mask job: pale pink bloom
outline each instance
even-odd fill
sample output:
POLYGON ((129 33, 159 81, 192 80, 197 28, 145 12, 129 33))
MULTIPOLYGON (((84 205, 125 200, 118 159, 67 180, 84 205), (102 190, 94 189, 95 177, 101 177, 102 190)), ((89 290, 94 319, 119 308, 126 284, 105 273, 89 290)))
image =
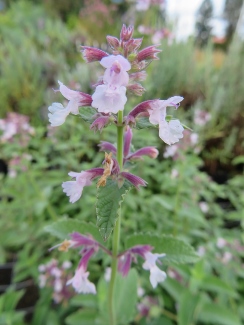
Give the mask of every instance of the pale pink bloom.
POLYGON ((123 86, 119 87, 115 87, 108 85, 100 85, 96 87, 96 91, 95 92, 92 96, 93 102, 92 101, 92 106, 98 109, 98 112, 108 113, 112 113, 116 114, 119 110, 120 111, 124 110, 124 106, 127 100, 127 98, 125 94, 127 89, 123 86))
POLYGON ((183 138, 183 133, 184 129, 179 120, 172 120, 168 122, 164 121, 159 124, 159 136, 163 141, 169 145, 173 144, 179 141, 179 139, 183 138))
POLYGON ((198 255, 201 257, 205 255, 206 251, 205 247, 201 246, 199 246, 197 250, 198 255))
POLYGON ((175 96, 171 97, 166 100, 156 100, 151 102, 149 112, 149 122, 155 125, 160 124, 160 122, 165 121, 166 115, 166 108, 170 106, 175 106, 173 107, 178 108, 179 106, 179 104, 184 98, 180 96, 175 96))
POLYGON ((209 207, 207 203, 203 201, 201 201, 200 203, 199 201, 199 206, 201 210, 203 213, 207 213, 209 211, 209 207))
POLYGON ((106 282, 109 282, 111 278, 111 268, 109 267, 108 266, 105 270, 104 278, 106 282))
POLYGON ((93 174, 82 171, 81 173, 70 172, 68 175, 72 177, 75 177, 76 179, 75 181, 71 181, 63 182, 62 186, 63 188, 64 193, 66 193, 66 195, 70 197, 70 200, 68 200, 72 203, 76 202, 81 196, 83 191, 83 188, 92 184, 91 179, 92 175, 93 174))
POLYGON ((41 288, 45 287, 47 280, 47 276, 43 274, 40 274, 39 277, 39 287, 41 288))
POLYGON ((72 265, 73 264, 69 261, 64 261, 62 265, 62 268, 65 269, 69 269, 72 265))
POLYGON ((223 264, 227 264, 232 260, 233 256, 230 252, 225 252, 221 260, 223 264))
POLYGON ((164 156, 164 158, 174 157, 178 149, 178 146, 176 145, 173 145, 166 147, 166 149, 163 156, 164 156))
POLYGON ((69 102, 66 108, 61 104, 59 103, 53 103, 50 107, 49 105, 48 109, 50 113, 48 115, 51 126, 58 126, 62 125, 65 121, 67 116, 71 113, 75 115, 79 114, 79 109, 78 111, 79 106, 90 106, 91 104, 91 96, 87 94, 77 91, 75 91, 71 90, 58 80, 58 82, 60 86, 59 92, 60 90, 61 93, 69 102))
POLYGON ((145 11, 149 9, 150 4, 150 0, 137 0, 136 3, 136 10, 139 11, 145 11))
POLYGON ((226 246, 227 242, 225 239, 220 237, 220 238, 217 239, 217 241, 216 245, 218 248, 222 248, 226 246))
POLYGON ((172 169, 170 177, 172 178, 170 179, 174 179, 178 177, 179 175, 179 173, 177 169, 172 169))
POLYGON ((159 282, 163 282, 166 278, 167 276, 165 272, 159 269, 157 265, 156 264, 158 258, 163 257, 166 255, 164 254, 154 254, 150 252, 146 252, 144 255, 145 261, 143 264, 143 268, 150 271, 150 281, 154 289, 155 288, 159 282))
POLYGON ((89 294, 87 293, 96 294, 96 290, 95 285, 88 280, 89 272, 85 272, 85 268, 81 267, 76 270, 74 277, 67 281, 67 285, 73 284, 72 285, 76 292, 80 293, 89 294))

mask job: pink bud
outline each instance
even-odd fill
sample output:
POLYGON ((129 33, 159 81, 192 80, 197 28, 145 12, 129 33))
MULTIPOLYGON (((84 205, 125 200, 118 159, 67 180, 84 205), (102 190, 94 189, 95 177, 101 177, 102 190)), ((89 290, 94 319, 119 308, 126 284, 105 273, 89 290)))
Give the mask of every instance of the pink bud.
POLYGON ((124 23, 121 30, 120 37, 121 41, 126 42, 130 40, 132 36, 134 31, 134 27, 132 25, 128 26, 128 29, 124 23))
POLYGON ((99 117, 91 124, 90 129, 95 131, 95 132, 99 130, 100 131, 102 131, 103 128, 109 124, 110 120, 110 116, 102 116, 100 117, 99 117))
POLYGON ((84 60, 88 63, 96 61, 101 61, 101 59, 109 55, 105 52, 99 49, 91 47, 85 46, 81 46, 82 50, 81 50, 84 60))
POLYGON ((120 257, 118 265, 118 271, 121 273, 123 277, 127 276, 130 269, 132 258, 131 254, 129 253, 127 254, 126 254, 120 257))
POLYGON ((131 117, 135 117, 134 118, 139 114, 143 112, 145 112, 147 113, 150 108, 151 110, 151 105, 158 101, 158 99, 154 99, 156 100, 148 100, 143 102, 139 104, 131 111, 127 117, 127 121, 129 119, 131 119, 131 117))
POLYGON ((145 91, 145 89, 141 84, 137 83, 133 84, 127 86, 127 90, 134 94, 134 95, 141 96, 142 96, 145 91))
POLYGON ((145 147, 138 150, 127 157, 128 161, 130 159, 139 159, 143 156, 148 156, 154 159, 158 156, 159 153, 157 149, 154 147, 148 146, 150 147, 145 147))
POLYGON ((129 53, 136 52, 140 47, 142 43, 143 38, 139 38, 137 39, 130 39, 125 45, 125 49, 126 47, 127 53, 129 53))
POLYGON ((138 52, 137 56, 137 60, 140 62, 146 60, 158 60, 158 56, 157 58, 156 54, 162 51, 158 49, 153 45, 146 48, 145 48, 139 52, 138 52))
POLYGON ((98 146, 100 147, 100 151, 108 151, 112 152, 115 156, 117 154, 117 150, 115 146, 112 143, 104 141, 101 141, 99 145, 98 146))
POLYGON ((139 186, 146 186, 147 182, 141 178, 137 176, 127 172, 122 172, 121 175, 125 178, 131 183, 138 189, 139 189, 139 186))
POLYGON ((129 75, 130 80, 133 81, 142 81, 146 79, 147 75, 146 71, 138 71, 140 72, 136 72, 129 75))
POLYGON ((107 41, 110 47, 114 50, 116 50, 120 45, 119 40, 115 37, 109 35, 105 38, 107 38, 107 41))

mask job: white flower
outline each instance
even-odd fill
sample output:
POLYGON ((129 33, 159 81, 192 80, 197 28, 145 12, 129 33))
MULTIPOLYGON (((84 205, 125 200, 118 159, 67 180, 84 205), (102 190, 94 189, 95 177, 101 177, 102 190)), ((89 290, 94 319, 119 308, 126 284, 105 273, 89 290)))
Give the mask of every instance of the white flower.
POLYGON ((48 109, 50 113, 48 115, 51 126, 58 126, 62 125, 65 121, 66 117, 71 113, 75 115, 79 114, 79 109, 78 111, 79 106, 90 106, 91 102, 91 96, 87 94, 77 91, 70 90, 69 88, 65 86, 62 82, 58 81, 60 88, 59 90, 61 93, 69 102, 66 108, 61 104, 59 103, 53 103, 48 109))
POLYGON ((163 121, 165 121, 166 115, 166 108, 169 106, 173 106, 176 108, 178 108, 179 104, 183 99, 183 97, 179 96, 175 96, 171 97, 166 100, 160 100, 154 101, 151 105, 151 109, 149 109, 149 120, 151 124, 157 125, 161 123, 163 121))
POLYGON ((157 259, 166 255, 164 254, 154 254, 150 252, 148 252, 144 254, 145 260, 143 267, 145 270, 150 270, 150 281, 154 289, 155 288, 159 282, 163 282, 166 278, 167 277, 166 273, 158 268, 156 264, 157 259))
POLYGON ((66 118, 69 114, 71 112, 60 103, 53 103, 52 105, 48 107, 48 109, 50 113, 48 114, 49 120, 49 121, 53 127, 62 125, 65 121, 66 118))
POLYGON ((159 124, 159 136, 163 141, 169 145, 173 144, 179 141, 179 139, 183 138, 183 133, 184 129, 179 120, 172 120, 168 122, 164 121, 159 124))
POLYGON ((72 177, 75 177, 76 179, 75 181, 71 181, 63 182, 62 186, 63 188, 63 192, 67 194, 66 195, 70 197, 70 202, 72 203, 76 202, 81 196, 83 191, 83 187, 91 185, 91 178, 94 175, 88 172, 83 171, 80 173, 70 172, 68 175, 72 177))
POLYGON ((82 267, 81 267, 77 269, 73 278, 68 281, 67 280, 67 285, 68 285, 72 284, 73 288, 79 293, 89 293, 96 294, 96 290, 95 285, 88 280, 89 272, 85 272, 84 268, 82 267))
POLYGON ((92 101, 92 106, 98 109, 98 112, 109 113, 113 113, 115 114, 119 112, 117 111, 122 111, 127 100, 127 98, 125 94, 127 89, 123 86, 119 87, 114 87, 110 85, 99 85, 98 87, 97 85, 95 92, 92 96, 93 102, 92 101))

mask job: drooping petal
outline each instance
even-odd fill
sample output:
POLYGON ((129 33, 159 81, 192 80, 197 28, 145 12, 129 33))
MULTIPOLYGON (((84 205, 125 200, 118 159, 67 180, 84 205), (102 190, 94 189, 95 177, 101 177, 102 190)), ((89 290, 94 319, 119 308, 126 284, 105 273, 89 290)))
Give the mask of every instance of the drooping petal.
POLYGON ((63 190, 63 191, 66 195, 70 197, 69 201, 71 202, 69 203, 73 203, 80 199, 81 195, 82 195, 83 187, 79 185, 79 183, 75 181, 66 181, 68 182, 63 182, 62 186, 63 190))
POLYGON ((99 145, 98 146, 100 147, 100 151, 109 151, 116 155, 117 154, 117 150, 115 146, 112 143, 104 141, 101 141, 99 145))
POLYGON ((121 175, 134 185, 138 190, 139 188, 139 186, 146 186, 147 184, 147 182, 141 178, 133 174, 126 172, 122 172, 121 175))
POLYGON ((51 112, 48 115, 49 121, 53 127, 62 125, 65 121, 70 112, 68 107, 66 108, 64 108, 62 104, 58 103, 53 103, 52 105, 48 107, 49 112, 51 112))
POLYGON ((169 145, 173 144, 179 141, 179 139, 183 138, 183 133, 184 129, 179 120, 172 120, 168 122, 164 121, 159 124, 159 136, 163 141, 169 145))
POLYGON ((164 271, 160 270, 156 265, 152 267, 151 266, 150 273, 150 281, 152 285, 153 288, 156 288, 158 283, 161 282, 165 281, 165 280, 167 276, 167 275, 164 271))
POLYGON ((77 291, 75 292, 87 294, 89 293, 96 294, 96 290, 95 285, 88 280, 89 272, 85 272, 85 270, 81 267, 77 269, 73 278, 68 281, 67 280, 67 285, 68 285, 72 284, 73 288, 77 291))
POLYGON ((125 94, 127 89, 123 86, 113 89, 113 88, 106 85, 99 85, 98 87, 97 85, 95 92, 92 96, 93 102, 92 101, 92 106, 98 109, 99 112, 106 113, 112 113, 116 114, 119 110, 120 111, 124 110, 124 106, 127 100, 127 98, 125 94))

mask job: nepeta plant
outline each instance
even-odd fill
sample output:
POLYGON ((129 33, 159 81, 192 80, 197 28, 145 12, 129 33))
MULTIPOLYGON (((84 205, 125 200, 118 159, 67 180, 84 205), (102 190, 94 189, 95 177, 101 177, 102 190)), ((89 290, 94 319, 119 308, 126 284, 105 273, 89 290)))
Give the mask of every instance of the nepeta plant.
MULTIPOLYGON (((129 237, 125 243, 126 249, 120 252, 120 235, 121 221, 120 208, 125 195, 132 187, 146 186, 147 182, 129 171, 130 163, 145 156, 156 158, 159 151, 151 145, 131 152, 132 128, 141 129, 158 126, 160 138, 169 145, 176 143, 182 138, 184 129, 179 120, 167 115, 167 107, 173 107, 177 109, 184 97, 175 96, 166 100, 152 99, 140 103, 124 116, 125 105, 127 101, 127 92, 138 96, 142 95, 145 90, 139 82, 146 78, 145 69, 151 61, 158 59, 156 54, 161 51, 153 45, 140 50, 142 39, 133 38, 133 27, 123 25, 120 35, 120 40, 112 36, 107 36, 107 40, 112 51, 111 55, 97 48, 82 46, 82 53, 87 64, 98 60, 105 69, 104 73, 95 86, 95 90, 92 96, 78 91, 69 90, 61 81, 59 91, 69 101, 66 107, 59 103, 54 103, 49 108, 49 120, 52 126, 61 126, 70 114, 78 115, 91 124, 91 130, 102 131, 104 127, 111 126, 117 128, 117 147, 109 142, 103 141, 99 144, 100 150, 105 152, 103 166, 79 172, 70 171, 68 175, 73 179, 63 183, 62 186, 71 203, 75 203, 81 197, 84 187, 91 185, 94 179, 97 183, 97 201, 96 205, 97 225, 102 239, 106 242, 113 231, 112 246, 111 251, 95 238, 93 233, 88 232, 93 228, 83 225, 83 235, 67 223, 67 229, 74 231, 62 243, 57 245, 60 251, 66 251, 71 248, 80 250, 81 258, 73 278, 68 281, 78 293, 96 293, 96 286, 89 281, 87 268, 89 260, 100 250, 111 257, 111 273, 108 294, 108 312, 111 325, 117 323, 114 302, 117 271, 125 278, 130 271, 132 262, 137 263, 137 257, 144 259, 142 267, 150 272, 150 281, 153 288, 166 279, 166 273, 157 266, 157 260, 160 265, 160 258, 165 258, 166 263, 173 262, 193 262, 196 256, 190 246, 169 236, 158 236, 154 234, 140 234, 129 237)), ((55 224, 50 228, 55 229, 55 224)))

